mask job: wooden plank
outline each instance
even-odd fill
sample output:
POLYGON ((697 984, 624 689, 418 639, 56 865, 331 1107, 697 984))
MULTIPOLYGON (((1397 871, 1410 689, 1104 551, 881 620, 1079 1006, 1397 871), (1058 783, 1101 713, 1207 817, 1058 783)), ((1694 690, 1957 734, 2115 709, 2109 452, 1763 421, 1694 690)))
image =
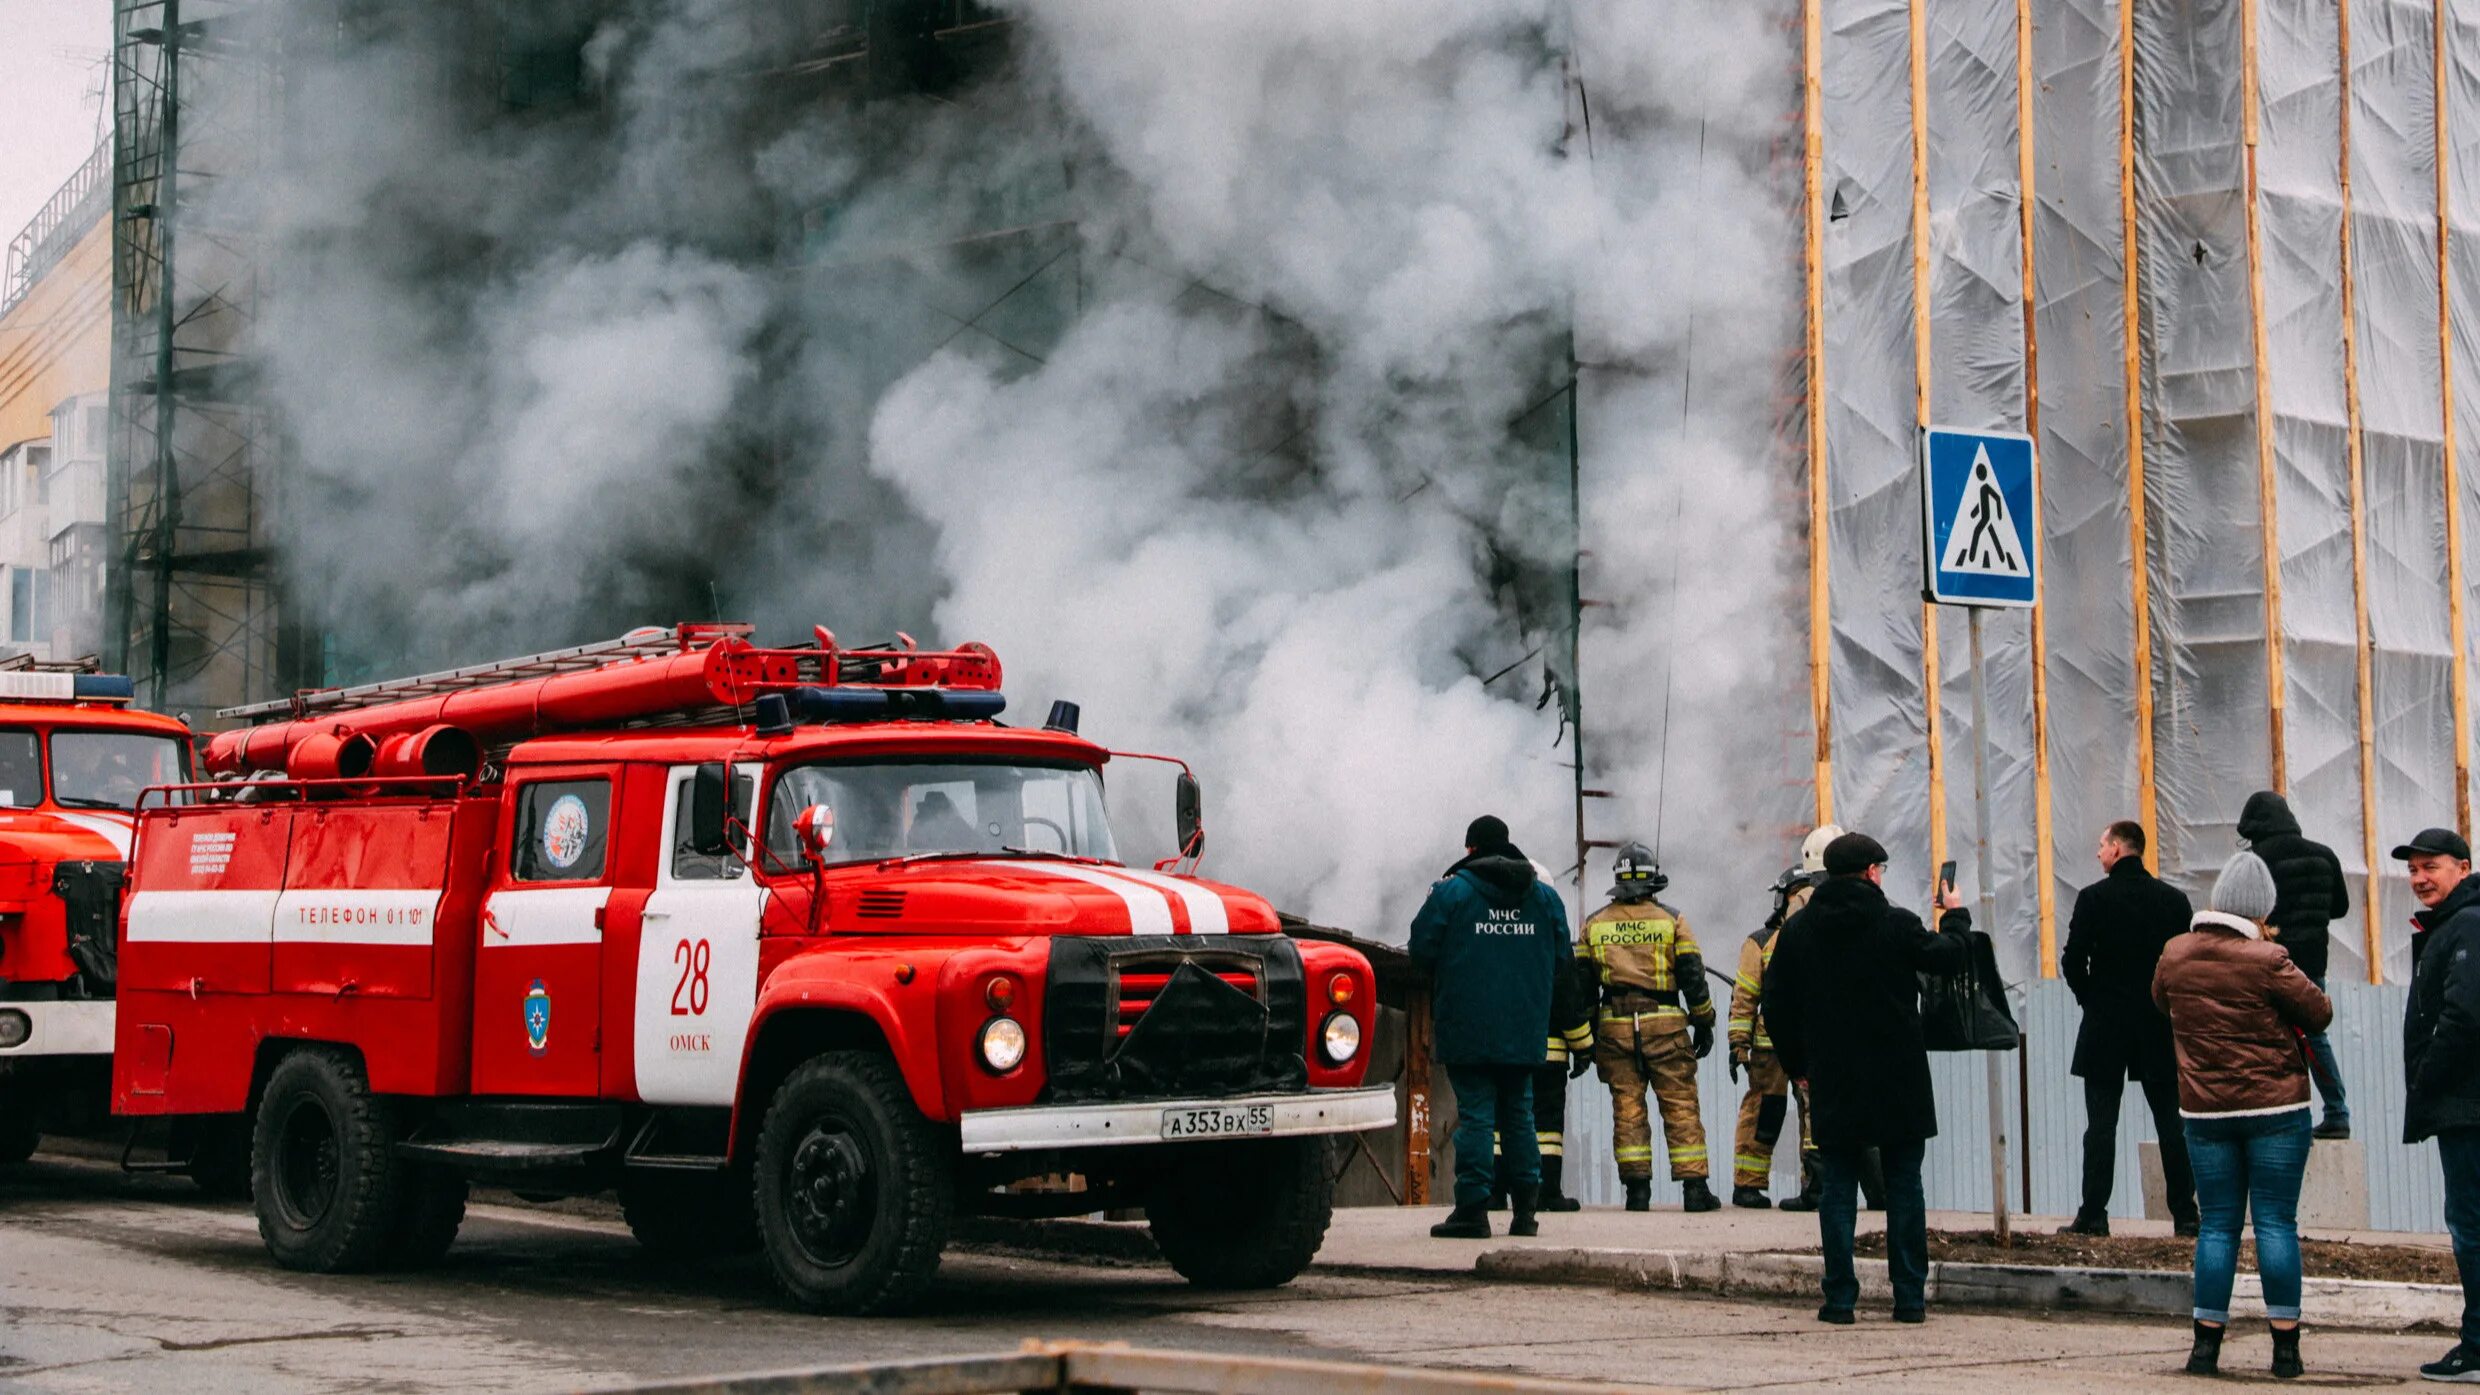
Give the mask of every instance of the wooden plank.
POLYGON ((2367 973, 2371 983, 2382 982, 2380 890, 2375 775, 2372 653, 2373 641, 2367 593, 2365 494, 2361 402, 2359 389, 2352 238, 2350 0, 2337 0, 2340 144, 2339 154, 2341 305, 2347 432, 2348 494, 2356 639, 2357 733, 2365 875, 2362 908, 2367 973))
POLYGON ((2265 606, 2270 772, 2270 788, 2287 793, 2285 648, 2281 606, 2282 578, 2277 521, 2277 477, 2261 233, 2260 185, 2258 172, 2261 60, 2257 32, 2259 0, 2242 0, 2242 89, 2244 152, 2245 237, 2251 317, 2262 554, 2262 582, 2265 606))
MULTIPOLYGON (((1932 404, 1930 233, 1927 158, 1927 0, 1909 0, 1912 207, 1911 242, 1914 298, 1916 442, 1917 428, 1929 424, 1932 404)), ((1922 602, 1922 635, 1928 786, 1930 868, 1935 869, 1946 859, 1947 841, 1944 777, 1941 662, 1937 606, 1922 602)), ((1925 461, 1915 463, 1925 471, 1925 461)))
MULTIPOLYGON (((2032 507, 2033 544, 2037 548, 2043 542, 2043 492, 2037 463, 2040 422, 2035 246, 2036 156, 2033 93, 2035 89, 2031 0, 2016 0, 2019 160, 2019 195, 2026 432, 2035 440, 2036 463, 2032 507)), ((2032 676, 2038 963, 2043 978, 2057 976, 2055 860, 2048 715, 2046 603, 2035 604, 2030 615, 2032 676)))
POLYGON ((2120 154, 2122 233, 2124 267, 2123 308, 2125 390, 2122 428, 2126 431, 2132 560, 2131 600, 2134 619, 2133 668, 2139 820, 2159 845, 2155 766, 2153 661, 2150 610, 2149 560, 2141 390, 2141 319, 2139 233, 2134 167, 2134 0, 2120 0, 2120 154))
POLYGON ((1431 1204, 1432 1149, 1431 1144, 1431 1089, 1432 1013, 1430 987, 1426 982, 1414 984, 1407 1004, 1405 1052, 1406 1110, 1403 1205, 1424 1206, 1431 1204))
POLYGON ((1819 826, 1832 822, 1834 809, 1831 707, 1831 611, 1829 581, 1829 505, 1825 383, 1824 280, 1822 249, 1826 209, 1822 173, 1822 0, 1803 0, 1804 199, 1805 232, 1808 476, 1808 567, 1810 626, 1810 679, 1814 752, 1815 818, 1819 826))
POLYGON ((2452 662, 2451 686, 2454 753, 2454 804, 2458 830, 2468 839, 2472 830, 2470 791, 2470 692, 2465 625, 2465 586, 2460 523, 2461 495, 2454 395, 2450 237, 2449 232, 2450 160, 2448 72, 2451 61, 2446 0, 2438 0, 2433 9, 2434 145, 2441 407, 2448 596, 2452 662))

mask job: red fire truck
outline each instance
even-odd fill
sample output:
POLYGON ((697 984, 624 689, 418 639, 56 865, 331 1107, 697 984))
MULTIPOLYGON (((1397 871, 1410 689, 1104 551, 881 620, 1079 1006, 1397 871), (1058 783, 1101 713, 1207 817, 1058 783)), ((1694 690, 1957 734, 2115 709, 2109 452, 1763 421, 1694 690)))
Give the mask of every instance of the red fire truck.
POLYGON ((90 1126, 105 1117, 113 1036, 117 919, 133 811, 145 789, 189 779, 190 731, 175 718, 130 710, 131 680, 94 672, 91 664, 35 665, 21 659, 0 672, 0 1163, 21 1161, 32 1153, 42 1133, 90 1126))
POLYGON ((199 1123, 248 1117, 258 1227, 278 1263, 316 1272, 423 1263, 451 1244, 472 1181, 543 1196, 615 1189, 641 1243, 677 1255, 761 1246, 791 1301, 816 1311, 883 1312, 921 1293, 958 1214, 1060 1215, 1142 1205, 1166 1258, 1194 1282, 1246 1288, 1287 1282, 1314 1257, 1331 1213, 1330 1137, 1392 1123, 1392 1090, 1361 1087, 1375 1006, 1371 966, 1350 948, 1287 938, 1265 900, 1191 874, 1202 840, 1195 780, 1178 775, 1179 858, 1144 871, 1119 862, 1102 800, 1107 750, 1081 737, 1066 702, 1039 728, 1002 725, 1001 664, 989 649, 841 648, 823 628, 804 647, 756 648, 745 626, 682 625, 583 648, 241 709, 204 751, 218 782, 164 791, 141 808, 124 923, 114 1109, 199 1123))

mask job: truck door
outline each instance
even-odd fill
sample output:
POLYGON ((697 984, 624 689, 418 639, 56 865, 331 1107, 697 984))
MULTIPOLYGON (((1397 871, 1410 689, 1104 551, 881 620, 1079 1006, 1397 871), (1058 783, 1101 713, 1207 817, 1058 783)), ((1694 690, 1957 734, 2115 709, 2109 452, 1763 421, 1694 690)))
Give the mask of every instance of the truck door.
MULTIPOLYGON (((654 889, 645 904, 637 957, 632 1040, 636 1093, 645 1103, 728 1106, 734 1100, 757 988, 760 924, 767 892, 738 855, 699 855, 690 831, 690 791, 697 766, 683 764, 669 769, 662 824, 666 842, 654 889)), ((743 828, 753 825, 754 772, 744 766, 731 778, 732 806, 743 828)))
POLYGON ((480 914, 473 1023, 473 1089, 479 1094, 596 1096, 598 1090, 600 984, 605 912, 612 894, 612 820, 616 805, 616 771, 607 768, 533 769, 511 776, 492 881, 480 914))

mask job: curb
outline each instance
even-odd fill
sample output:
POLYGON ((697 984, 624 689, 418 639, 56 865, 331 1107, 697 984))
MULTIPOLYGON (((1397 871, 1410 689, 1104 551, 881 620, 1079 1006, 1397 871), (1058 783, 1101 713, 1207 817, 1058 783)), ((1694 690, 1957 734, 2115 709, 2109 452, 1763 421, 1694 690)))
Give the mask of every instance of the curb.
MULTIPOLYGON (((1475 1263, 1482 1278, 1513 1282, 1599 1284, 1628 1289, 1706 1292, 1721 1295, 1813 1298, 1819 1291, 1823 1260, 1817 1255, 1592 1249, 1503 1249, 1484 1252, 1475 1263)), ((1959 1305, 2187 1318, 2192 1312, 2190 1276, 2183 1272, 2063 1268, 1931 1261, 1926 1285, 1930 1302, 1959 1305)), ((2303 1308, 2312 1326, 2392 1331, 2417 1327, 2453 1330, 2460 1324, 2463 1300, 2459 1287, 2311 1277, 2303 1284, 2303 1308)), ((2231 1306, 2233 1321, 2265 1316, 2258 1276, 2240 1273, 2231 1306)), ((1885 1301, 1892 1296, 1884 1259, 1863 1259, 1855 1263, 1863 1298, 1885 1301)))

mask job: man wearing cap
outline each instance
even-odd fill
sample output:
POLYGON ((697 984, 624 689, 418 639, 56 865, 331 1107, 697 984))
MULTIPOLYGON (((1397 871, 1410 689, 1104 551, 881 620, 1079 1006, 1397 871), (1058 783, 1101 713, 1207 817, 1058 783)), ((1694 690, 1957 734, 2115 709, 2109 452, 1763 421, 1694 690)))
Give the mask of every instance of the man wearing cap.
POLYGON ((2408 866, 2411 889, 2424 908, 2414 916, 2413 970, 2404 1019, 2405 1143, 2437 1139, 2444 1183, 2444 1211, 2464 1295, 2459 1342, 2444 1358, 2421 1366, 2424 1379, 2480 1384, 2480 878, 2473 877, 2469 843, 2454 831, 2431 827, 2391 853, 2408 866))
POLYGON ((1829 844, 1823 857, 1827 879, 1783 929, 1762 985, 1775 1049, 1793 1079, 1807 1081, 1823 1184, 1818 1213, 1824 1262, 1822 1322, 1852 1324, 1859 1292, 1853 1259, 1858 1183, 1866 1149, 1880 1150, 1885 1180, 1889 1270, 1897 1322, 1925 1321, 1926 1227, 1922 1172, 1926 1141, 1937 1133, 1933 1093, 1918 1007, 1918 974, 1957 972, 1969 963, 1969 915, 1952 889, 1938 889, 1939 933, 1932 933, 1914 913, 1890 903, 1881 887, 1888 853, 1866 834, 1846 833, 1829 844))
POLYGON ((1541 1173, 1532 1095, 1534 1078, 1545 1059, 1544 1025, 1551 1020, 1553 983, 1568 958, 1570 940, 1564 902, 1537 877, 1533 863, 1512 844, 1505 822, 1487 814, 1472 821, 1465 834, 1465 855, 1436 883, 1411 927, 1408 954, 1431 975, 1435 1050, 1455 1096, 1455 1207, 1430 1233, 1438 1238, 1489 1238, 1486 1205, 1495 1183, 1493 1138, 1505 1148, 1504 1173, 1511 1205, 1510 1235, 1535 1235, 1541 1173))

